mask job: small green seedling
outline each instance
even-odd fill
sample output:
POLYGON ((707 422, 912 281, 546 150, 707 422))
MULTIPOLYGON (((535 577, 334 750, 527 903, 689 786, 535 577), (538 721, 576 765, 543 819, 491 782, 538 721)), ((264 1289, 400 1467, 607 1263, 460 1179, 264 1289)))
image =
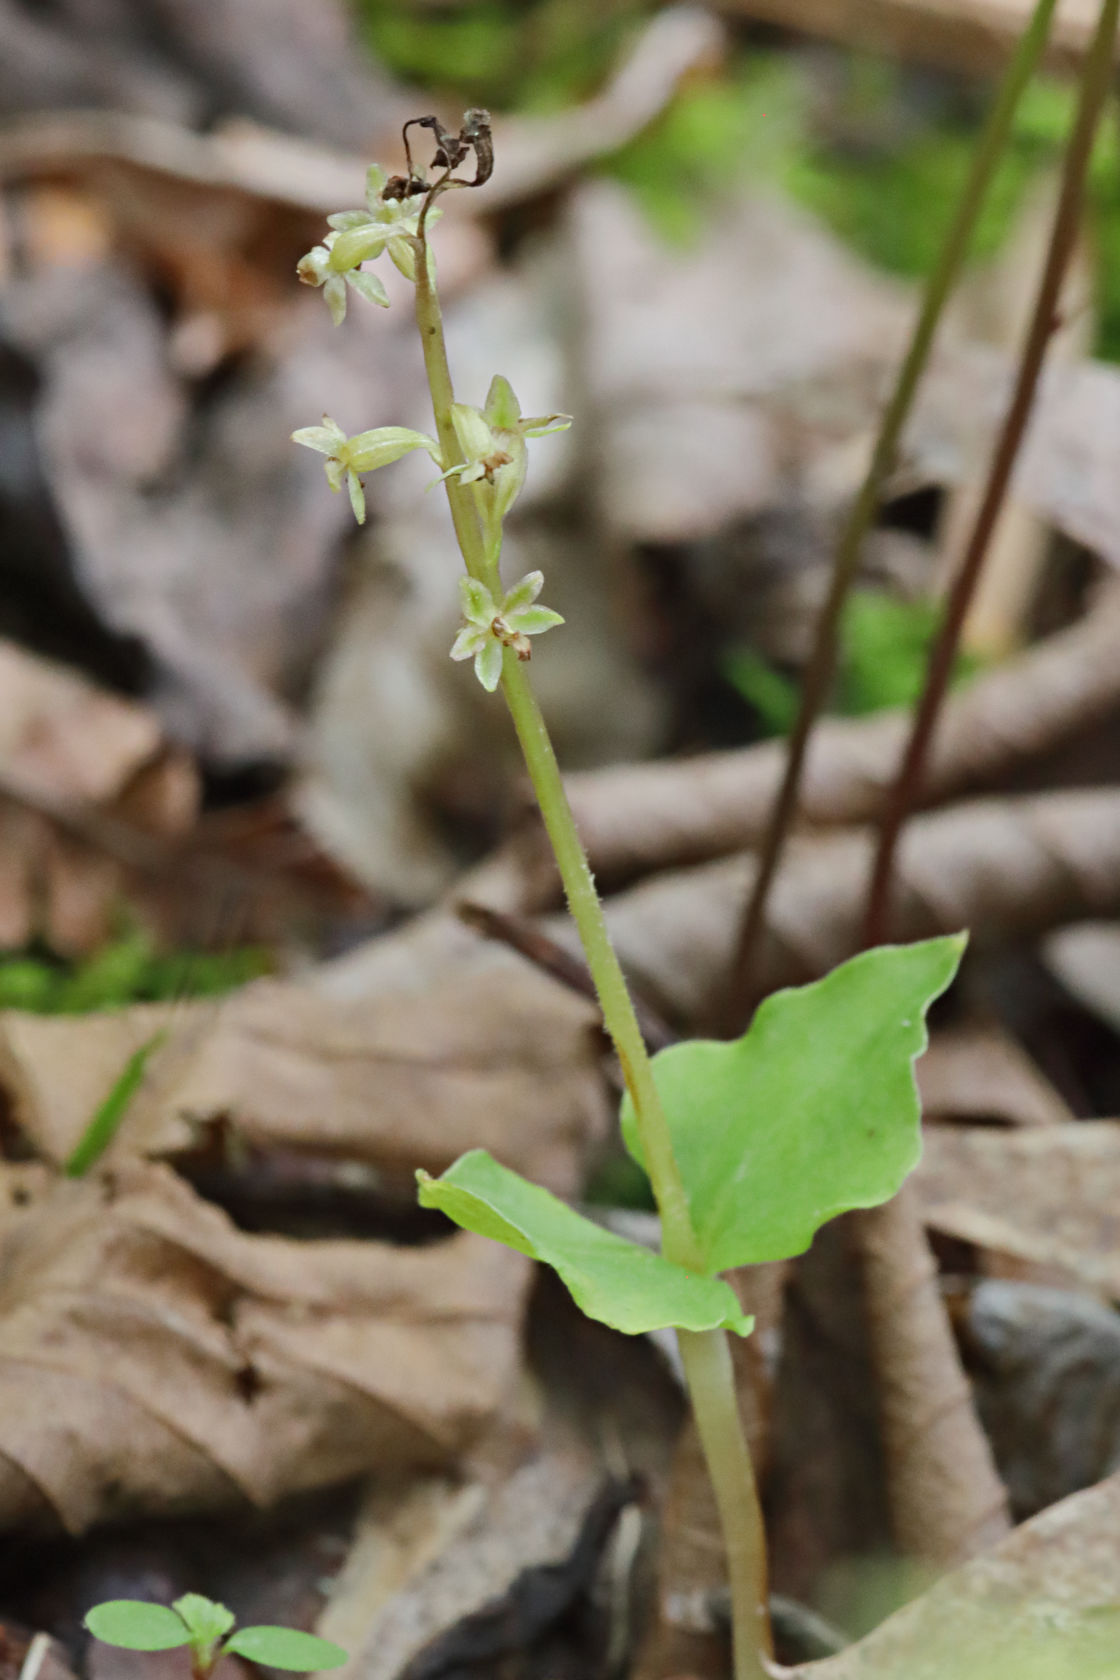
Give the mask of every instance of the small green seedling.
POLYGON ((130 1056, 108 1093, 91 1118, 73 1151, 64 1164, 64 1174, 69 1177, 82 1177, 97 1163, 113 1141, 144 1079, 150 1059, 166 1040, 166 1031, 160 1031, 150 1037, 130 1056))
POLYGON ((198 1594, 187 1593, 170 1606, 135 1600, 112 1600, 94 1606, 85 1617, 85 1626, 95 1637, 108 1644, 129 1650, 160 1651, 188 1646, 190 1653, 192 1680, 207 1680, 223 1655, 232 1654, 266 1666, 305 1673, 337 1667, 348 1660, 348 1653, 334 1643, 302 1631, 276 1626, 250 1626, 233 1631, 236 1617, 224 1606, 198 1594))

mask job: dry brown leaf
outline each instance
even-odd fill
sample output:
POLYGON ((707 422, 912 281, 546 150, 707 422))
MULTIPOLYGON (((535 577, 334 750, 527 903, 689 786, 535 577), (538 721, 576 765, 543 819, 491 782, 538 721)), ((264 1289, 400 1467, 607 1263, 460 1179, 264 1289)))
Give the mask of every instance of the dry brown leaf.
POLYGON ((791 427, 772 410, 813 382, 831 380, 862 396, 869 364, 876 365, 903 343, 909 309, 905 290, 859 262, 811 218, 773 197, 754 196, 729 205, 695 250, 668 249, 644 220, 632 198, 618 184, 598 181, 582 184, 571 204, 569 236, 584 325, 583 373, 596 427, 597 500, 611 535, 629 542, 694 542, 783 500, 791 446, 808 453, 813 445, 801 441, 810 426, 791 427))
MULTIPOLYGON (((963 803, 916 819, 906 829, 900 852, 893 937, 903 942, 968 927, 979 945, 1036 935, 1073 918, 1110 915, 1120 901, 1120 792, 1104 789, 963 803)), ((608 901, 607 920, 625 966, 653 1006, 673 1022, 697 1020, 730 969, 736 910, 749 890, 753 861, 732 859, 654 877, 608 901)), ((858 944, 858 920, 871 862, 869 837, 862 833, 846 832, 796 841, 773 887, 767 931, 759 950, 760 989, 768 990, 819 976, 850 956, 858 944)), ((553 938, 571 944, 566 921, 550 918, 546 924, 553 938)))
MULTIPOLYGON (((367 159, 331 148, 306 137, 324 127, 323 121, 299 121, 290 134, 241 120, 227 121, 206 134, 135 111, 97 111, 52 110, 8 125, 0 144, 0 175, 49 174, 106 162, 163 177, 164 188, 178 182, 270 201, 270 206, 326 214, 362 199, 367 159)), ((461 211, 486 214, 555 188, 579 169, 630 141, 666 107, 683 76, 720 55, 724 37, 712 14, 692 5, 675 5, 653 18, 605 88, 587 103, 556 115, 499 119, 495 124, 495 148, 501 167, 477 204, 468 194, 461 211)), ((353 75, 354 54, 345 54, 347 105, 366 83, 363 129, 378 130, 397 149, 400 122, 415 111, 415 101, 395 88, 368 102, 368 70, 353 75)), ((338 130, 338 70, 331 71, 332 99, 313 101, 313 116, 329 116, 327 140, 338 130)), ((255 30, 240 70, 255 83, 268 83, 255 30)), ((308 65, 303 62, 284 90, 306 98, 308 65)), ((291 53, 286 30, 272 22, 264 33, 273 47, 291 53)), ((195 6, 198 24, 209 21, 210 0, 195 6)), ((269 121, 266 111, 242 104, 241 113, 269 121)), ((340 17, 328 14, 327 37, 340 31, 340 17)), ((305 9, 295 5, 293 16, 306 23, 305 9)), ((312 77, 323 73, 313 59, 312 77)))
MULTIPOLYGON (((352 1652, 339 1680, 393 1680, 429 1640, 450 1630, 485 1603, 500 1603, 524 1567, 562 1565, 586 1511, 609 1480, 617 1485, 636 1471, 645 1479, 651 1501, 657 1498, 681 1422, 681 1394, 649 1338, 623 1337, 581 1316, 562 1287, 546 1278, 534 1293, 529 1365, 494 1427, 471 1451, 455 1485, 435 1479, 372 1486, 357 1525, 354 1547, 317 1628, 352 1652)), ((611 1650, 622 1670, 629 1648, 625 1565, 634 1563, 624 1532, 636 1525, 622 1519, 618 1545, 597 1583, 609 1602, 611 1650)), ((523 1597, 516 1615, 532 1641, 535 1614, 531 1598, 523 1597)), ((528 1663, 532 1672, 557 1673, 556 1662, 538 1663, 535 1650, 528 1663)), ((575 1672, 600 1672, 600 1663, 585 1661, 575 1672)), ((464 1640, 464 1659, 473 1672, 470 1640, 464 1640)))
POLYGON ((370 1162, 397 1185, 408 1185, 417 1166, 438 1173, 468 1147, 487 1147, 507 1163, 562 1193, 576 1191, 587 1145, 606 1128, 606 1097, 599 1071, 593 1007, 516 961, 493 973, 437 981, 421 993, 342 1001, 323 997, 304 985, 258 981, 219 1005, 149 1006, 80 1018, 53 1018, 10 1012, 0 1017, 0 1076, 11 1097, 17 1122, 42 1156, 58 1164, 66 1159, 133 1052, 163 1025, 169 1032, 112 1146, 111 1162, 188 1149, 200 1122, 223 1117, 250 1144, 370 1162))
POLYGON ((62 0, 50 7, 25 8, 15 0, 1 0, 0 27, 6 50, 0 73, 0 107, 6 112, 58 107, 85 110, 98 106, 165 115, 201 126, 233 111, 340 144, 361 145, 377 121, 399 126, 411 103, 355 46, 351 21, 341 0, 321 0, 312 10, 294 0, 157 0, 149 15, 120 2, 91 7, 82 0, 62 0))
POLYGON ((0 1524, 55 1518, 72 1532, 125 1513, 198 1509, 247 1500, 260 1504, 373 1467, 432 1466, 452 1460, 495 1412, 517 1370, 520 1317, 529 1268, 521 1257, 468 1234, 422 1249, 343 1241, 308 1243, 244 1235, 164 1167, 136 1163, 97 1180, 59 1182, 31 1215, 3 1233, 0 1255, 0 1524))
POLYGON ((1077 1669, 1029 1667, 1029 1659, 1050 1635, 1074 1632, 1081 1616, 1115 1604, 1120 1554, 1120 1474, 1091 1489, 1073 1496, 1020 1527, 995 1549, 945 1578, 859 1643, 828 1660, 779 1671, 785 1680, 984 1680, 1011 1680, 1029 1673, 1032 1680, 1074 1680, 1077 1669))
POLYGON ((887 1205, 858 1211, 852 1218, 853 1237, 862 1261, 869 1338, 885 1457, 888 1501, 894 1538, 905 1555, 948 1568, 982 1553, 1009 1531, 1010 1519, 1006 1492, 996 1470, 991 1449, 974 1412, 972 1397, 939 1288, 937 1267, 922 1229, 920 1206, 909 1182, 887 1205))
MULTIPOLYGON (((1049 751, 1120 707, 1120 611, 1108 598, 1097 612, 978 679, 946 702, 925 786, 924 801, 933 805, 976 788, 1049 751)), ((674 761, 579 773, 565 778, 571 800, 594 869, 617 880, 649 869, 718 856, 759 843, 784 766, 785 743, 769 742, 744 749, 674 761)), ((894 774, 909 726, 903 714, 892 712, 864 720, 825 720, 815 731, 808 751, 800 809, 805 823, 830 827, 873 820, 894 774)))
POLYGON ((0 642, 0 936, 7 947, 24 945, 37 935, 64 953, 87 950, 107 938, 133 865, 163 854, 155 836, 176 837, 188 831, 198 815, 199 779, 191 759, 166 746, 158 719, 149 708, 107 693, 76 672, 0 642))
MULTIPOLYGON (((495 1488, 476 1483, 461 1489, 451 1511, 436 1509, 427 1545, 406 1559, 407 1575, 396 1591, 383 1597, 374 1589, 368 1618, 345 1674, 345 1680, 392 1680, 428 1642, 505 1591, 522 1568, 558 1561, 572 1546, 582 1517, 603 1477, 594 1453, 570 1441, 531 1458, 495 1488)), ((423 1521, 422 1496, 409 1502, 423 1521)))
POLYGON ((931 1228, 986 1249, 1046 1267, 1120 1302, 1120 1122, 1103 1120, 1064 1126, 1006 1131, 983 1128, 933 1128, 927 1133, 924 1159, 914 1179, 926 1222, 931 1228))
POLYGON ((164 743, 156 716, 147 708, 105 692, 73 670, 31 654, 9 642, 0 642, 0 774, 9 775, 19 784, 46 796, 99 804, 118 798, 132 777, 158 754, 164 743))
MULTIPOLYGON (((1113 467, 1120 430, 1120 376, 1113 366, 1088 361, 1048 368, 1040 386, 1036 413, 1017 462, 1012 482, 1015 498, 1039 516, 1096 553, 1120 567, 1120 490, 1113 467)), ((973 477, 977 455, 985 456, 1006 409, 1015 372, 1014 361, 980 345, 949 344, 933 360, 928 380, 923 386, 905 445, 907 482, 964 483, 973 477)))
POLYGON ((1024 1050, 1003 1029, 991 1025, 934 1030, 927 1050, 915 1068, 925 1118, 1003 1122, 1029 1126, 1050 1125, 1074 1118, 1067 1104, 1024 1050))
POLYGON ((1042 946, 1043 960, 1067 991, 1114 1030, 1120 1030, 1120 925, 1110 922, 1088 922, 1057 930, 1047 937, 1042 946))

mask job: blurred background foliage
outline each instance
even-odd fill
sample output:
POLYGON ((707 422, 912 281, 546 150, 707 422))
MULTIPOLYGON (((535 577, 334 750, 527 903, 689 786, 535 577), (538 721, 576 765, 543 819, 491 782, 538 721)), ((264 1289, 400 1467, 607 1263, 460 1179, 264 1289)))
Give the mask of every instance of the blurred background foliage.
MULTIPOLYGON (((630 188, 666 241, 687 244, 696 239, 730 184, 762 183, 781 190, 818 215, 867 260, 908 280, 924 276, 933 261, 973 147, 989 92, 987 85, 864 54, 788 43, 774 45, 771 32, 755 30, 740 38, 723 67, 691 82, 659 121, 609 162, 608 171, 630 188)), ((457 4, 431 4, 421 0, 353 0, 373 53, 392 73, 458 103, 485 103, 507 112, 557 109, 594 93, 651 7, 628 0, 473 0, 457 4)), ((1032 184, 1054 167, 1071 117, 1073 90, 1066 82, 1047 77, 1030 88, 1016 120, 1013 142, 977 231, 973 256, 981 261, 997 254, 1032 184)), ((1115 111, 1099 140, 1092 177, 1093 235, 1099 246, 1098 355, 1120 362, 1120 207, 1115 160, 1119 135, 1115 111)))
POLYGON ((93 1011, 122 1008, 134 1003, 175 1001, 182 998, 217 997, 268 972, 273 964, 265 951, 254 947, 238 947, 222 951, 158 950, 150 936, 139 928, 124 926, 116 938, 83 960, 69 962, 42 948, 0 956, 0 1009, 21 1009, 44 1014, 81 1014, 93 1011))

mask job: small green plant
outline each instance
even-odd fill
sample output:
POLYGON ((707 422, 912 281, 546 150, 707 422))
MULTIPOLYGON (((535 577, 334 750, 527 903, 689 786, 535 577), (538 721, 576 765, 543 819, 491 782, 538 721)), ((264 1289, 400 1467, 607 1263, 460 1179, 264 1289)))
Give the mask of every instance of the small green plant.
POLYGON ((100 1641, 123 1649, 154 1652, 183 1647, 189 1648, 192 1680, 207 1680, 223 1656, 232 1654, 266 1666, 305 1673, 336 1667, 348 1660, 348 1653, 333 1643, 302 1631, 276 1626, 251 1626, 235 1630, 235 1616, 223 1605, 198 1594, 187 1593, 169 1606, 138 1600, 110 1600, 95 1606, 85 1615, 85 1627, 100 1641))
POLYGON ((271 965, 266 951, 249 946, 216 952, 190 950, 159 952, 148 934, 140 928, 127 928, 84 959, 72 964, 39 950, 0 954, 0 1009, 19 1009, 42 1014, 74 1014, 125 1007, 133 1003, 177 1001, 183 997, 216 997, 267 972, 271 965))
POLYGON ((538 603, 545 579, 536 571, 508 586, 499 573, 505 522, 526 478, 528 440, 569 426, 565 414, 525 418, 507 380, 496 374, 482 408, 455 400, 427 234, 436 200, 447 190, 482 185, 493 163, 487 114, 473 109, 456 135, 429 116, 405 125, 407 173, 390 179, 375 165, 368 172, 366 209, 330 217, 330 233, 298 266, 301 280, 322 288, 337 320, 351 292, 379 304, 388 301, 362 264, 386 251, 415 286, 416 316, 433 404, 436 437, 392 425, 348 436, 332 419, 294 434, 296 441, 324 455, 331 489, 346 487, 359 522, 365 517, 363 474, 420 449, 438 465, 466 570, 460 586, 463 622, 450 650, 452 659, 470 661, 485 692, 501 691, 513 721, 626 1086, 621 1121, 626 1148, 647 1175, 662 1223, 660 1255, 606 1231, 479 1149, 466 1154, 438 1179, 419 1173, 420 1202, 555 1269, 585 1313, 626 1333, 674 1327, 719 1508, 731 1583, 736 1680, 763 1680, 770 1648, 765 1544, 759 1500, 738 1409, 726 1332, 745 1336, 753 1328, 723 1272, 803 1252, 821 1225, 841 1212, 889 1200, 919 1158, 921 1121, 912 1063, 926 1046, 925 1011, 953 979, 965 943, 962 935, 864 952, 815 984, 775 995, 760 1007, 748 1033, 733 1043, 683 1043, 649 1059, 564 789, 552 744, 528 677, 533 639, 562 625, 559 615, 538 603), (433 181, 413 164, 408 131, 418 126, 434 135, 433 181), (456 173, 474 155, 473 179, 456 173))
MULTIPOLYGON (((863 716, 885 708, 911 706, 920 695, 928 654, 939 625, 940 614, 936 604, 928 600, 903 601, 881 590, 857 589, 849 596, 841 617, 837 675, 830 709, 842 716, 863 716)), ((734 688, 755 709, 767 734, 789 734, 796 720, 799 706, 798 684, 748 647, 729 648, 721 662, 724 675, 734 688)), ((953 676, 954 687, 966 683, 983 667, 980 658, 966 651, 956 657, 953 676)))

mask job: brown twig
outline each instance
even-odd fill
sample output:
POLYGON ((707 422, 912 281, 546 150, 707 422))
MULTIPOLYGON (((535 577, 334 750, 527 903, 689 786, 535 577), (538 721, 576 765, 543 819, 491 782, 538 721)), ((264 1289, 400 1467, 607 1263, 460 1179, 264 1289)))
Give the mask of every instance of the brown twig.
MULTIPOLYGON (((888 1466, 888 1493, 895 1535, 906 1550, 948 1566, 982 1551, 1010 1527, 1006 1496, 973 1407, 912 1187, 908 1184, 890 1204, 858 1213, 852 1225, 863 1264, 866 1300, 888 1466)), ((895 855, 903 826, 919 797, 929 751, 965 621, 1033 407, 1046 352, 1055 329, 1062 285, 1076 242, 1093 139, 1111 82, 1120 0, 1103 0, 1094 42, 1085 64, 1077 115, 1066 153, 1059 205, 1012 401, 992 459, 982 503, 933 648, 907 749, 882 820, 863 931, 864 946, 880 943, 887 935, 895 855)))
MULTIPOLYGON (((594 1002, 598 1002, 593 980, 582 956, 564 947, 529 920, 474 901, 461 901, 456 904, 456 913, 463 922, 487 938, 504 943, 570 990, 594 1002)), ((678 1037, 657 1012, 634 995, 635 1010, 646 1046, 652 1054, 676 1042, 678 1037)))
POLYGON ((826 703, 835 668, 842 613, 856 577, 862 550, 928 361, 943 312, 966 257, 995 170, 1006 149, 1016 108, 1045 47, 1056 0, 1036 0, 1035 9, 1005 76, 937 262, 927 282, 921 310, 894 390, 883 415, 869 466, 839 542, 828 594, 817 624, 814 647, 802 683, 798 715, 789 742, 785 771, 764 838, 758 872, 743 917, 735 960, 718 1014, 727 1033, 741 1030, 751 1003, 751 967, 764 924, 771 885, 797 812, 806 751, 813 728, 826 703))
MULTIPOLYGON (((946 700, 922 792, 922 806, 937 805, 999 783, 1120 710, 1120 590, 1115 590, 1080 621, 983 674, 946 700)), ((617 888, 647 873, 757 848, 782 773, 783 742, 768 741, 745 748, 577 773, 565 778, 573 808, 595 871, 617 888)), ((908 719, 902 711, 890 711, 859 719, 828 718, 819 723, 809 746, 800 800, 802 823, 813 831, 863 825, 877 820, 907 737, 908 719)), ((531 903, 543 907, 559 897, 554 873, 537 866, 538 853, 526 844, 531 903)))
POLYGON ((1062 286, 1076 243, 1083 206, 1085 182, 1098 124, 1111 83, 1120 0, 1103 0, 1096 35, 1086 61, 1076 119, 1065 156, 1060 197, 1047 256, 1011 404, 991 462, 986 488, 961 565, 950 592, 944 619, 931 651, 924 690, 917 709, 908 746, 881 823, 879 845, 869 890, 863 944, 880 944, 888 932, 891 879, 898 840, 909 813, 918 802, 930 747, 957 653, 960 637, 1031 414, 1049 342, 1059 324, 1058 311, 1062 286))

